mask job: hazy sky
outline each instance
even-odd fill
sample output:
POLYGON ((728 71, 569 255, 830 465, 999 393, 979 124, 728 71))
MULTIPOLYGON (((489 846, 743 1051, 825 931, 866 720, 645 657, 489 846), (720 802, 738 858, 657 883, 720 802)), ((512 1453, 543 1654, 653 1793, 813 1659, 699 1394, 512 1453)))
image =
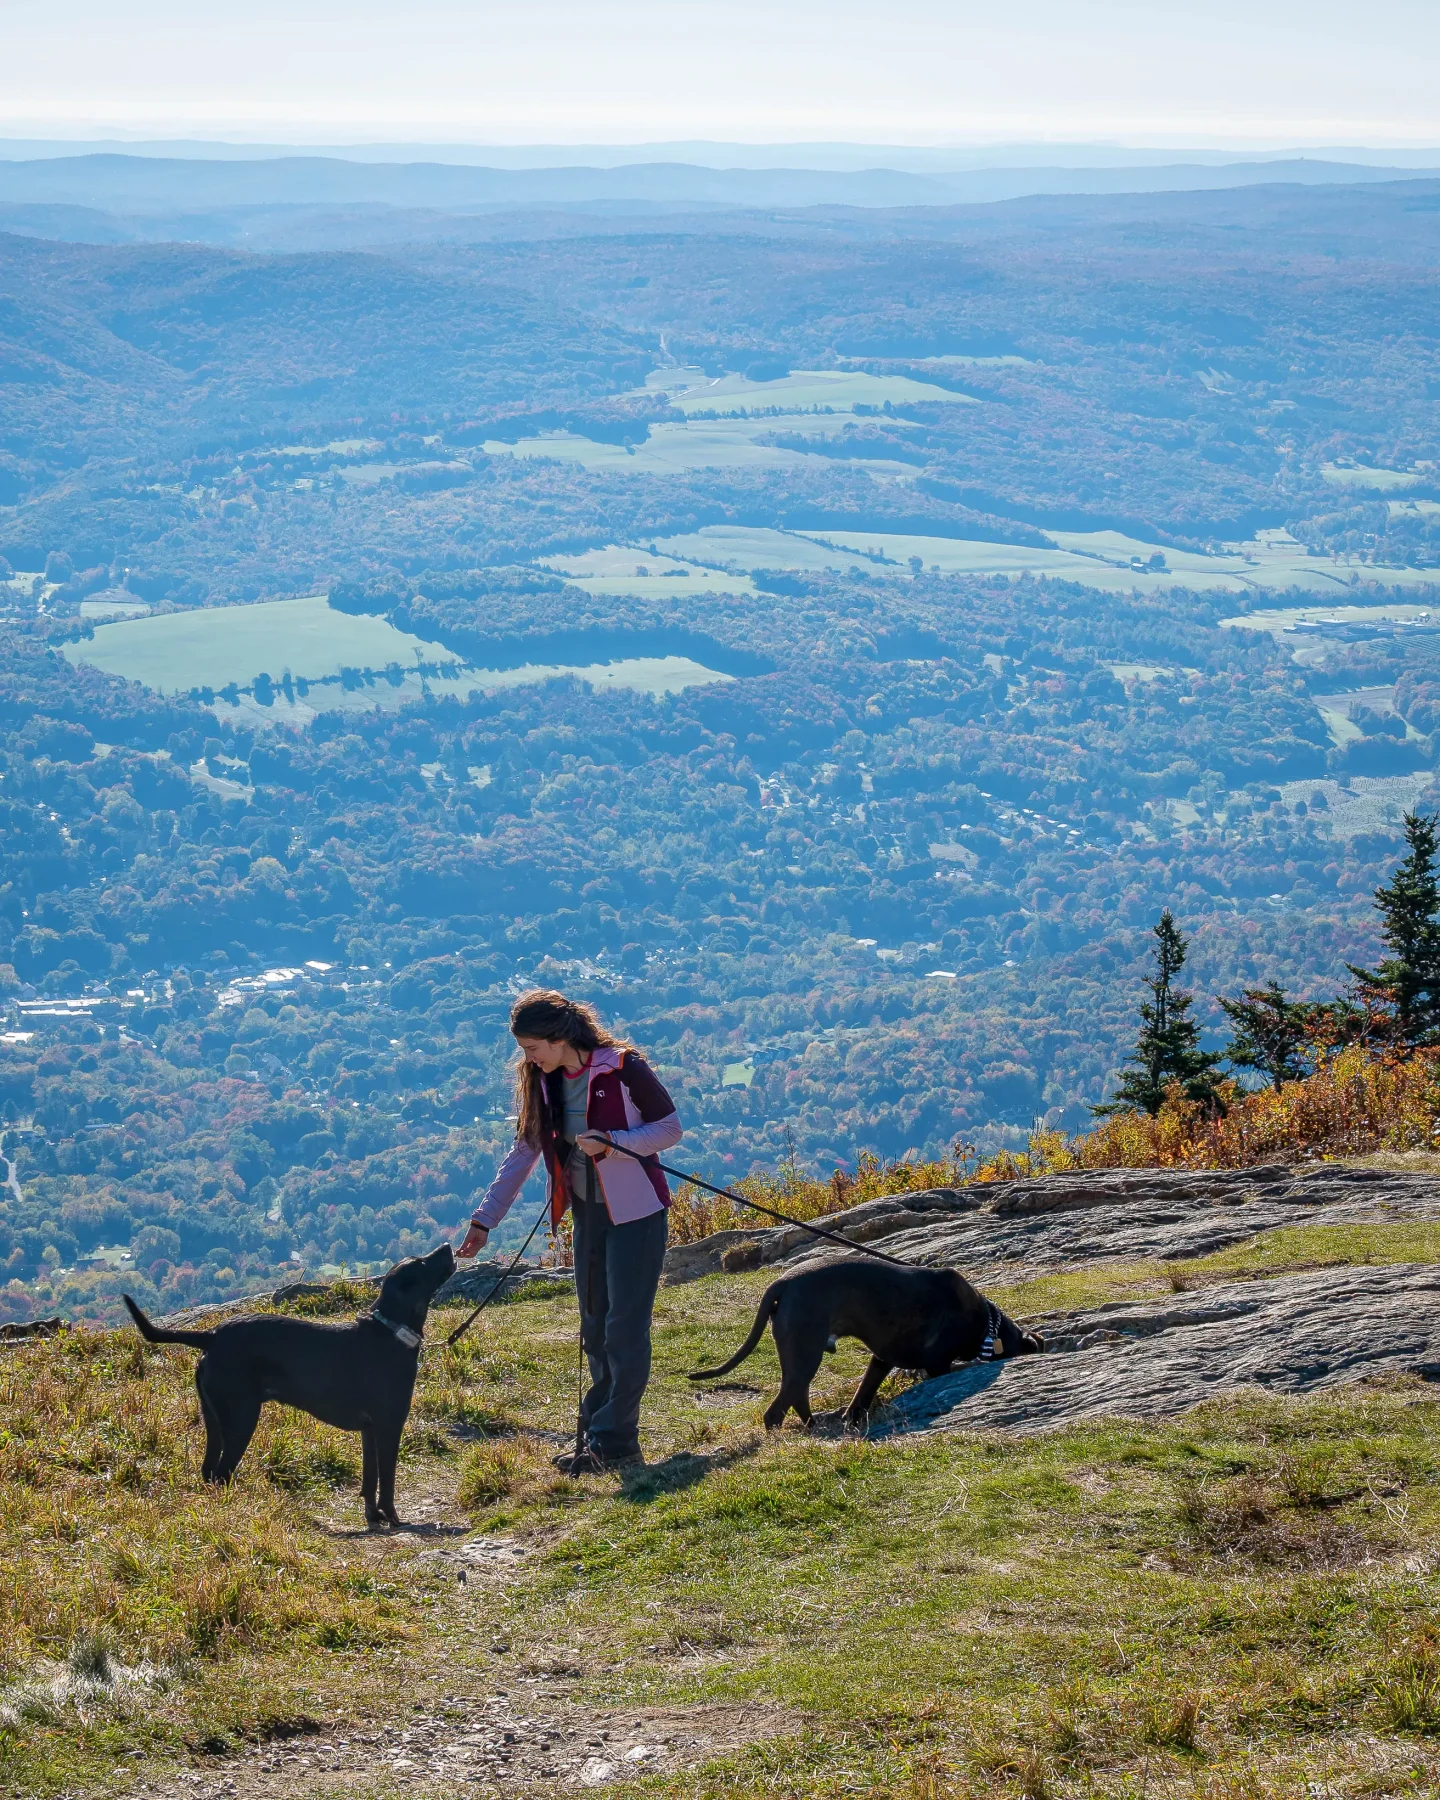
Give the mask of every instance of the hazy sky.
POLYGON ((944 0, 382 0, 0 0, 0 135, 199 134, 339 141, 367 137, 508 143, 621 142, 704 137, 746 141, 839 140, 914 143, 1104 139, 1152 144, 1440 144, 1440 0, 944 0))

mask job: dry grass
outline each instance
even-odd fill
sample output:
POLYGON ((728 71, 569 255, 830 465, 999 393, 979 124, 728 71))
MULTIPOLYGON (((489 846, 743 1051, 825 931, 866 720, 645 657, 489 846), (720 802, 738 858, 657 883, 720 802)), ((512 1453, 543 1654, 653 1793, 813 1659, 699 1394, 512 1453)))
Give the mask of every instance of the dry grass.
MULTIPOLYGON (((201 1443, 191 1377, 194 1353, 147 1350, 132 1333, 78 1331, 0 1352, 0 1773, 32 1754, 53 1755, 62 1774, 101 1754, 116 1719, 170 1691, 226 1689, 225 1669, 236 1671, 222 1710, 238 1730, 259 1729, 283 1707, 273 1683, 238 1673, 267 1658, 276 1667, 398 1643, 413 1629, 415 1606, 319 1526, 312 1509, 358 1481, 353 1440, 291 1412, 268 1411, 234 1486, 206 1489, 197 1478, 201 1443)), ((170 1722, 184 1731, 183 1706, 170 1722)))
MULTIPOLYGON (((0 1790, 79 1793, 131 1745, 158 1764, 182 1749, 275 1731, 277 1719, 343 1714, 368 1679, 372 1718, 514 1684, 518 1670, 566 1666, 576 1706, 768 1703, 810 1723, 806 1731, 673 1776, 649 1776, 644 1791, 696 1800, 862 1793, 911 1800, 1130 1795, 1292 1795, 1344 1768, 1374 1772, 1400 1752, 1429 1772, 1440 1713, 1440 1618, 1427 1551, 1440 1521, 1434 1392, 1402 1383, 1299 1402, 1241 1399, 1148 1427, 1101 1423, 1028 1440, 981 1433, 866 1444, 755 1429, 775 1368, 769 1343, 755 1355, 752 1388, 697 1395, 683 1371, 734 1339, 764 1272, 661 1290, 643 1475, 567 1482, 548 1463, 574 1416, 574 1305, 543 1297, 492 1307, 455 1350, 426 1354, 402 1483, 402 1511, 428 1492, 441 1518, 526 1542, 531 1555, 493 1583, 426 1591, 426 1569, 404 1540, 343 1538, 360 1520, 349 1476, 333 1488, 354 1442, 279 1412, 228 1494, 200 1488, 187 1353, 146 1353, 131 1334, 80 1334, 3 1353, 6 1482, 0 1487, 7 1722, 0 1718, 0 1790)), ((821 1371, 824 1398, 842 1398, 865 1358, 847 1344, 821 1371)), ((442 1793, 416 1773, 416 1797, 442 1793)))

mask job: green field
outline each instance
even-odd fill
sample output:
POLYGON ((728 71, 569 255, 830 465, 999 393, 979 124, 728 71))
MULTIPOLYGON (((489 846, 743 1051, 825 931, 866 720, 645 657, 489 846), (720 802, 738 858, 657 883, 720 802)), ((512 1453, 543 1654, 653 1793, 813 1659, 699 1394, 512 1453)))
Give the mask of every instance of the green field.
POLYGON ((1220 626, 1269 631, 1279 636, 1292 624, 1326 621, 1350 623, 1428 620, 1432 613, 1428 606, 1412 603, 1367 606, 1310 604, 1302 606, 1259 610, 1219 620, 1220 626))
POLYGON ((771 568, 800 571, 850 568, 867 560, 863 555, 832 549, 799 535, 762 527, 706 526, 695 532, 654 540, 657 550, 672 557, 702 563, 737 565, 749 569, 771 568))
POLYGON ((664 600, 701 591, 719 593, 753 595, 755 591, 749 577, 636 550, 634 546, 611 546, 577 555, 548 558, 541 566, 563 576, 569 583, 595 595, 632 595, 664 600))
MULTIPOLYGON (((694 562, 801 572, 878 565, 902 572, 916 556, 926 569, 952 575, 1049 576, 1112 592, 1163 592, 1175 587, 1228 592, 1283 592, 1296 588, 1333 588, 1337 599, 1359 578, 1393 588, 1428 589, 1437 585, 1437 572, 1366 567, 1311 556, 1283 533, 1269 533, 1217 555, 1172 550, 1114 532, 1052 532, 1055 548, 1035 548, 992 541, 866 531, 829 531, 812 535, 765 528, 716 526, 654 542, 659 553, 694 562), (1160 549, 1168 566, 1162 571, 1132 568, 1131 557, 1149 558, 1160 549)), ((1410 617, 1425 609, 1413 603, 1389 609, 1290 609, 1284 619, 1363 612, 1410 617)))
POLYGON ((1322 478, 1333 485, 1379 492, 1393 491, 1419 485, 1428 478, 1425 472, 1406 471, 1377 467, 1346 465, 1330 463, 1322 466, 1322 478))
POLYGON ((826 541, 861 553, 878 552, 898 564, 918 555, 926 567, 953 574, 1045 574, 1110 591, 1161 592, 1177 586, 1210 591, 1285 591, 1292 588, 1333 588, 1338 596, 1358 578, 1390 587, 1427 588, 1436 585, 1436 572, 1358 566, 1309 554, 1282 533, 1271 533, 1213 556, 1173 550, 1112 532, 1082 533, 1050 532, 1059 549, 1047 550, 980 541, 867 532, 826 532, 826 541), (1129 565, 1131 555, 1148 559, 1158 548, 1167 557, 1165 571, 1135 570, 1129 565))
MULTIPOLYGON (((402 673, 397 680, 378 679, 351 690, 328 685, 290 703, 280 696, 266 708, 245 696, 228 710, 274 722, 305 722, 318 711, 397 707, 425 691, 416 664, 456 664, 455 653, 399 630, 380 617, 335 612, 322 595, 291 600, 185 612, 98 626, 93 639, 67 646, 67 655, 162 692, 249 685, 263 672, 278 680, 285 672, 314 683, 338 675, 344 667, 379 672, 395 665, 402 673)), ((684 656, 632 658, 591 665, 530 665, 506 670, 472 670, 427 682, 430 692, 459 694, 528 685, 572 674, 598 690, 621 687, 657 695, 729 679, 684 656)))
POLYGON ((672 404, 685 413, 733 413, 762 411, 801 412, 819 408, 850 412, 856 405, 879 406, 923 403, 959 405, 979 404, 972 397, 904 376, 877 376, 862 371, 829 370, 825 371, 796 371, 773 381, 753 381, 738 375, 728 375, 672 395, 672 404))
POLYGON ((478 670, 452 678, 435 678, 428 683, 431 693, 464 695, 473 691, 487 691, 534 684, 571 675, 600 693, 610 689, 624 689, 655 695, 679 692, 693 686, 727 682, 734 677, 714 671, 685 656, 628 658, 605 664, 573 665, 529 665, 502 671, 478 670))
MULTIPOLYGON (((805 463, 807 452, 758 441, 780 430, 810 437, 839 436, 854 420, 842 414, 804 414, 791 418, 760 417, 661 422, 650 426, 648 438, 632 448, 600 442, 567 432, 548 432, 511 443, 488 439, 483 447, 487 455, 508 455, 524 460, 543 458, 572 462, 589 469, 632 474, 671 474, 701 468, 790 468, 805 463)), ((893 473, 910 473, 909 465, 874 457, 866 465, 893 473)))
POLYGON ((599 442, 565 432, 546 433, 512 443, 488 440, 483 447, 487 455, 509 455, 521 460, 549 459, 575 463, 588 469, 627 474, 672 474, 694 469, 775 468, 790 467, 805 461, 805 452, 761 444, 753 440, 777 428, 774 420, 736 420, 681 424, 673 422, 652 425, 648 439, 632 448, 599 442))
POLYGON ((83 619, 95 622, 147 616, 151 609, 149 604, 141 600, 119 600, 85 599, 80 604, 80 614, 83 619))
POLYGON ((452 661, 454 656, 371 615, 351 615, 333 610, 323 594, 287 600, 220 608, 198 609, 98 626, 93 639, 67 646, 69 657, 164 692, 183 692, 197 686, 218 689, 232 682, 245 686, 263 671, 278 680, 285 671, 313 680, 338 675, 343 667, 382 669, 394 662, 407 669, 421 661, 452 661))

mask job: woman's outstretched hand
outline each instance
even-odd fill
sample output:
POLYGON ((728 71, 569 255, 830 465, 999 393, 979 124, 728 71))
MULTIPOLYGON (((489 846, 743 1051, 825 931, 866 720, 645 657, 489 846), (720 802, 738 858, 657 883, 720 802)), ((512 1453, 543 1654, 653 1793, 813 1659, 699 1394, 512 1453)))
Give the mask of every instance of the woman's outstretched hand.
POLYGON ((462 1243, 456 1252, 457 1259, 467 1259, 476 1255, 488 1242, 488 1229, 472 1222, 462 1243))

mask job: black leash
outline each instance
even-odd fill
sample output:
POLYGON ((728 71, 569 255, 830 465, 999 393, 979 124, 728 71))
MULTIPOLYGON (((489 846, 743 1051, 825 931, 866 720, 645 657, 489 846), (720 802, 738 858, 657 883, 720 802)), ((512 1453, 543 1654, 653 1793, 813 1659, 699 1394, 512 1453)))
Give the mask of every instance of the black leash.
POLYGON ((465 1320, 446 1340, 446 1348, 453 1346, 464 1334, 493 1299, 516 1269, 549 1211, 548 1194, 543 1206, 520 1250, 486 1295, 465 1320))
MULTIPOLYGON (((848 1239, 840 1234, 792 1217, 754 1201, 733 1190, 712 1185, 695 1175, 682 1172, 656 1160, 654 1166, 677 1180, 699 1187, 713 1194, 761 1213, 781 1223, 804 1230, 812 1235, 898 1267, 909 1268, 914 1266, 863 1243, 848 1239)), ((608 1146, 640 1162, 652 1160, 616 1142, 608 1146)))

